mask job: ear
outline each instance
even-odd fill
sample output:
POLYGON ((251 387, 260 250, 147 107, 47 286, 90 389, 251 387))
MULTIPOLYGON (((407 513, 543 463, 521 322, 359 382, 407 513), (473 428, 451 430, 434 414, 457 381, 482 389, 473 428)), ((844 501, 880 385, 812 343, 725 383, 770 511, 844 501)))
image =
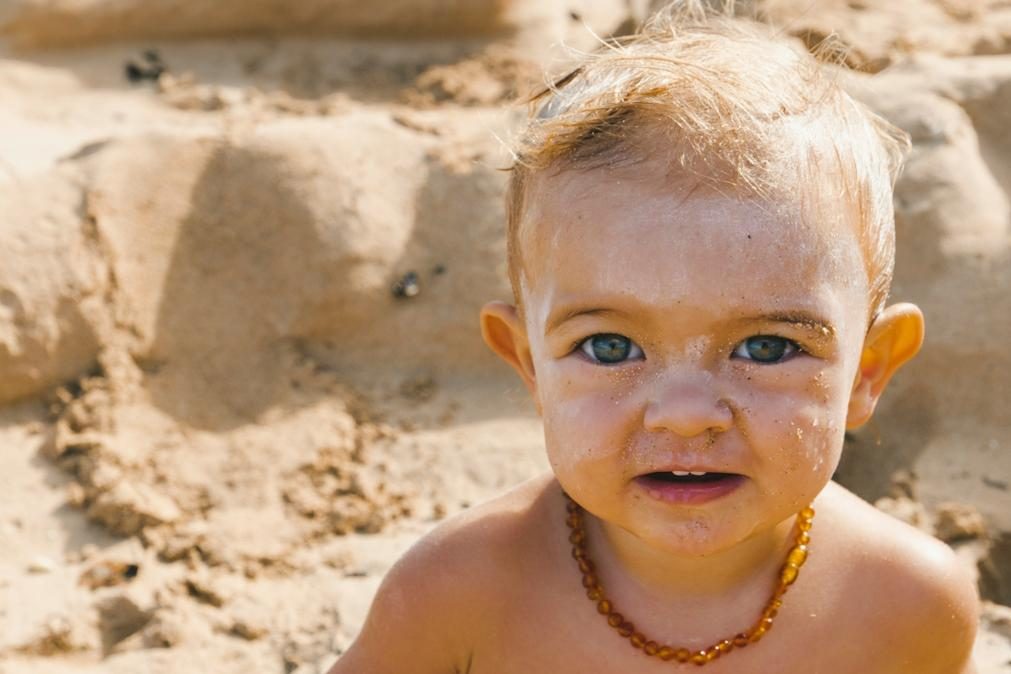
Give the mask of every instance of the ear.
POLYGON ((854 429, 865 423, 871 416, 887 384, 896 371, 919 351, 924 335, 924 320, 921 311, 914 304, 902 303, 887 307, 873 322, 865 339, 857 374, 851 394, 847 419, 847 428, 854 429))
POLYGON ((536 375, 524 325, 515 306, 499 301, 494 301, 486 304, 482 309, 480 314, 481 330, 484 341, 493 351, 517 372, 533 398, 539 413, 540 407, 536 389, 536 375))

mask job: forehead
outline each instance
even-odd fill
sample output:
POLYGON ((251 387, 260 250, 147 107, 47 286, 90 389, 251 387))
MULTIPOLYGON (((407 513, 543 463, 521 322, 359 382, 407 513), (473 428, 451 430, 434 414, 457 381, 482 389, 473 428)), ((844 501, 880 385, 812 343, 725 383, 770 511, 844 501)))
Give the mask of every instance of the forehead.
POLYGON ((845 209, 809 203, 803 193, 766 200, 750 199, 670 177, 667 163, 651 160, 620 169, 573 171, 539 177, 531 187, 519 237, 523 253, 524 304, 550 310, 546 305, 595 296, 622 296, 662 308, 678 305, 708 307, 715 312, 744 311, 758 307, 769 310, 803 308, 842 311, 843 305, 856 304, 860 311, 866 310, 867 281, 854 228, 845 224, 845 209))

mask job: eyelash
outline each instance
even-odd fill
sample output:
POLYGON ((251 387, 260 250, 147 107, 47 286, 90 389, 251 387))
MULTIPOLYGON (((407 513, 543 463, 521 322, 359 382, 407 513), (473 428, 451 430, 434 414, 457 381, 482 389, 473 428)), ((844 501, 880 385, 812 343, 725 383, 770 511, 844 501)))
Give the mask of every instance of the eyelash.
MULTIPOLYGON (((774 365, 789 361, 803 354, 808 353, 800 344, 793 340, 780 335, 770 334, 755 334, 747 337, 736 344, 731 354, 731 359, 749 361, 758 365, 774 365), (767 362, 743 357, 734 358, 734 354, 751 339, 759 337, 772 337, 784 340, 791 351, 780 360, 767 362)), ((610 335, 615 335, 619 333, 595 333, 577 340, 569 346, 569 353, 578 353, 592 364, 607 367, 612 367, 622 365, 630 361, 626 360, 610 363, 594 360, 581 347, 595 337, 610 335)), ((641 347, 637 345, 635 341, 626 337, 632 346, 636 348, 645 355, 641 347)))

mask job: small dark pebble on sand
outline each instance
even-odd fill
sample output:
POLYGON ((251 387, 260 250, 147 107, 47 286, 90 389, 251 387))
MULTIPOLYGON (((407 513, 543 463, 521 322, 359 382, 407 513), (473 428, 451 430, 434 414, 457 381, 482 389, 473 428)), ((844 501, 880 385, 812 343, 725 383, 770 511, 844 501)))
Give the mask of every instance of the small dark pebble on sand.
POLYGON ((149 49, 142 52, 142 64, 134 60, 127 61, 124 67, 124 72, 126 79, 132 83, 137 83, 146 80, 157 81, 161 74, 167 71, 167 66, 163 63, 159 54, 156 50, 149 49))
POLYGON ((395 298, 408 299, 417 296, 420 292, 419 278, 415 271, 410 271, 405 274, 393 285, 392 292, 395 298))

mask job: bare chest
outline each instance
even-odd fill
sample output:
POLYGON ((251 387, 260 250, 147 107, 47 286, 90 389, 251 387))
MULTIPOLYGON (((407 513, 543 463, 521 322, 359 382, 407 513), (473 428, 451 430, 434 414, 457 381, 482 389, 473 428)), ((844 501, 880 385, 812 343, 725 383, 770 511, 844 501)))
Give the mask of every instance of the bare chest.
POLYGON ((893 670, 884 662, 876 662, 874 634, 860 634, 859 626, 835 619, 827 612, 822 615, 801 604, 784 611, 774 628, 759 642, 735 649, 702 666, 648 656, 610 628, 589 602, 567 603, 567 611, 556 611, 533 596, 515 596, 514 607, 508 607, 472 653, 469 674, 506 674, 614 672, 637 674, 701 670, 710 674, 766 674, 770 672, 808 674, 885 673, 893 670))

